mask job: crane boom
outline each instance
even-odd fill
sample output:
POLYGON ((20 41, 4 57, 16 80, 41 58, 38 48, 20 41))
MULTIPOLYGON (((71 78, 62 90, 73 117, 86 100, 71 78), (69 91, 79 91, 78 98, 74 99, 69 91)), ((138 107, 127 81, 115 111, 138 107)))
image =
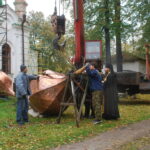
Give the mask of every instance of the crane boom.
POLYGON ((81 66, 84 58, 84 21, 83 16, 84 12, 83 8, 84 0, 73 0, 74 14, 74 20, 75 40, 76 45, 75 46, 75 63, 77 66, 81 66))

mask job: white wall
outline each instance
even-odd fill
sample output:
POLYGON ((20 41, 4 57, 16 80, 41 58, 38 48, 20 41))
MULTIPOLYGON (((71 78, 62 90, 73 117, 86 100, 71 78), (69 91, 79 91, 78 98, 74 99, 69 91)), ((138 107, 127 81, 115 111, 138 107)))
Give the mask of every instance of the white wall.
MULTIPOLYGON (((136 62, 124 62, 123 65, 123 70, 127 70, 134 71, 138 72, 145 73, 146 68, 144 63, 143 63, 139 61, 134 61, 136 62)), ((117 67, 116 64, 113 64, 114 70, 117 71, 117 67)))
POLYGON ((141 72, 145 74, 146 72, 146 62, 140 62, 139 64, 139 68, 140 72, 141 72))
MULTIPOLYGON (((15 78, 20 71, 20 66, 22 63, 22 35, 21 26, 21 22, 18 18, 18 17, 12 9, 8 8, 8 33, 7 31, 8 37, 8 43, 11 49, 11 75, 9 75, 13 78, 15 78)), ((24 38, 25 44, 25 66, 26 64, 29 68, 28 69, 28 73, 31 74, 37 74, 38 72, 38 67, 37 69, 38 64, 38 60, 37 53, 32 51, 30 51, 29 39, 29 35, 30 31, 29 28, 25 28, 25 34, 24 38)), ((2 57, 1 53, 2 49, 2 45, 0 45, 0 69, 2 69, 2 61, 1 57, 2 57)), ((1 40, 2 36, 0 33, 0 38, 1 40)), ((4 25, 6 24, 4 23, 3 23, 4 25)), ((2 30, 0 31, 1 33, 2 31, 2 30)), ((5 31, 4 29, 3 31, 5 31)))

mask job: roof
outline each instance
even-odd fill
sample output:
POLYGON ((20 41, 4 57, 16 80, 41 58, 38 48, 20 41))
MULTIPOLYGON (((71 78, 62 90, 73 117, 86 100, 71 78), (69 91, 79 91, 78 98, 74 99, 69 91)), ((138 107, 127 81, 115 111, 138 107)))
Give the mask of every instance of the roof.
MULTIPOLYGON (((7 14, 8 23, 11 22, 11 23, 14 27, 21 28, 21 21, 22 21, 18 16, 15 11, 16 10, 14 10, 8 5, 3 5, 4 6, 0 6, 0 10, 5 9, 6 7, 7 6, 7 14)), ((29 23, 27 21, 24 26, 25 28, 23 29, 30 31, 29 23)))
POLYGON ((16 10, 12 9, 8 4, 6 5, 4 5, 0 6, 0 9, 5 9, 7 6, 7 12, 9 16, 11 14, 12 16, 12 14, 16 16, 17 18, 18 16, 15 11, 16 10))
POLYGON ((3 4, 2 0, 0 0, 0 6, 4 5, 3 4))
MULTIPOLYGON (((141 61, 145 62, 145 58, 143 58, 133 54, 133 53, 128 52, 124 52, 122 53, 123 57, 123 62, 130 62, 141 61)), ((111 57, 112 61, 111 59, 112 63, 116 63, 116 55, 114 55, 111 57)))

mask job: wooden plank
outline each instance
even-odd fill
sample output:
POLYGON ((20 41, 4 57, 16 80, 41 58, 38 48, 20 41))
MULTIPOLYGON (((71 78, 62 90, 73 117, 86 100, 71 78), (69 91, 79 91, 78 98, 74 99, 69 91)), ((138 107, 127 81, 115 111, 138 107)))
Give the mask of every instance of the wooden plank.
POLYGON ((76 104, 72 103, 61 103, 62 106, 69 106, 73 105, 74 106, 76 104))
POLYGON ((82 98, 80 107, 78 117, 79 117, 78 120, 80 121, 82 110, 83 104, 84 104, 87 93, 88 86, 89 80, 88 80, 86 84, 86 85, 83 96, 82 98))
POLYGON ((79 119, 78 115, 78 111, 77 108, 76 99, 74 85, 72 78, 71 81, 71 89, 73 97, 73 102, 75 103, 74 107, 75 113, 76 122, 76 126, 79 127, 79 122, 78 117, 79 119))
MULTIPOLYGON (((62 102, 65 102, 65 100, 67 92, 69 85, 69 81, 70 79, 68 77, 67 82, 65 88, 64 94, 63 97, 62 102)), ((60 110, 57 121, 56 120, 57 124, 60 124, 62 114, 64 110, 63 105, 62 107, 61 105, 60 110)))
POLYGON ((73 80, 78 87, 84 92, 84 88, 80 85, 80 83, 73 79, 73 80))

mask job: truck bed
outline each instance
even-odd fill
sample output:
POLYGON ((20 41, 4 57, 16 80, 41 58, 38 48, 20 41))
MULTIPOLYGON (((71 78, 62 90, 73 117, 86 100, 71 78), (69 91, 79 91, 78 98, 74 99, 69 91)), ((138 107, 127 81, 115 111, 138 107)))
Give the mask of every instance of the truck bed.
POLYGON ((147 81, 143 82, 141 82, 139 87, 140 91, 140 93, 146 94, 150 94, 150 81, 145 82, 147 81))
POLYGON ((126 71, 124 72, 118 72, 116 73, 117 77, 117 81, 118 89, 119 92, 128 92, 129 95, 132 95, 137 93, 150 94, 150 81, 146 80, 144 80, 144 74, 143 74, 139 72, 126 71))

